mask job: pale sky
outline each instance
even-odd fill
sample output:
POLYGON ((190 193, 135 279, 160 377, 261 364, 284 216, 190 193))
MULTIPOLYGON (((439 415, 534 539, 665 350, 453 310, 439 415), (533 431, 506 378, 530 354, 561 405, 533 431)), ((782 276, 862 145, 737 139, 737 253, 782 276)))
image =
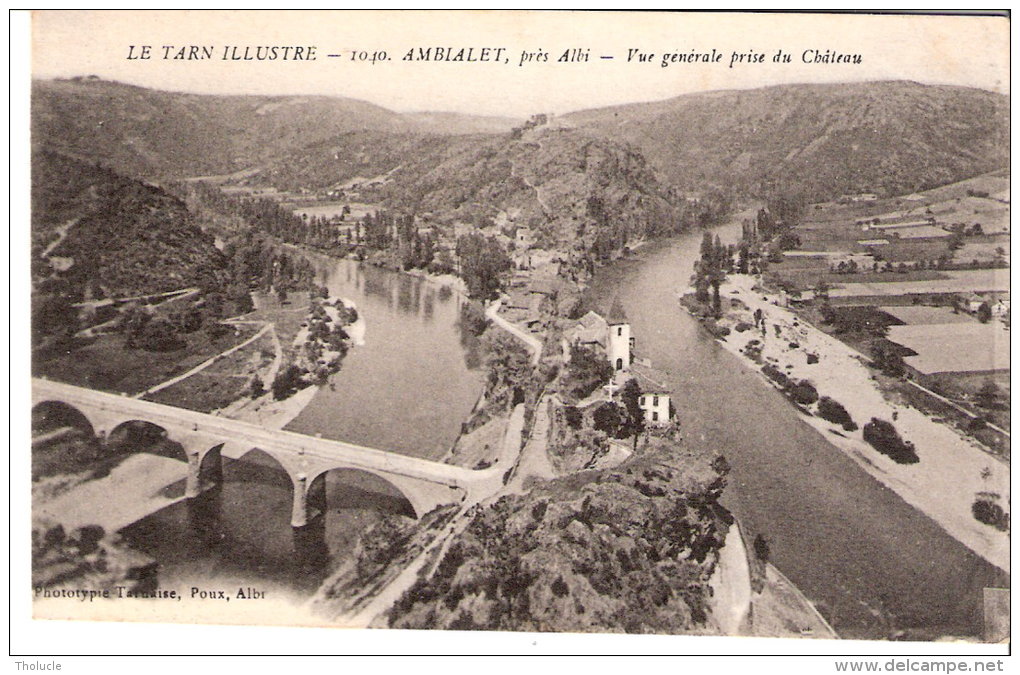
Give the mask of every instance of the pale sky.
POLYGON ((694 91, 753 87, 790 82, 828 82, 897 79, 977 87, 1009 93, 1009 21, 996 17, 728 14, 613 12, 464 11, 460 12, 54 11, 34 13, 32 67, 35 78, 93 75, 164 90, 227 94, 323 94, 363 99, 397 111, 444 110, 482 114, 522 116, 538 112, 563 112, 628 102, 658 100, 694 91), (509 63, 405 63, 400 57, 415 47, 502 48, 509 63), (234 62, 222 60, 224 46, 316 46, 317 61, 234 62), (207 45, 213 48, 213 60, 187 61, 163 60, 163 46, 207 45), (804 50, 862 56, 860 65, 803 63, 804 50), (722 54, 720 63, 675 63, 662 68, 662 54, 690 52, 722 54), (392 61, 374 64, 350 61, 353 51, 386 51, 392 61), (566 50, 590 50, 589 62, 554 63, 566 50), (765 62, 729 66, 733 53, 765 54, 765 62), (130 46, 152 45, 152 60, 128 60, 130 46), (519 65, 522 52, 546 52, 550 62, 519 65), (655 54, 650 62, 626 62, 629 49, 655 54), (779 48, 792 57, 792 63, 776 64, 771 60, 779 48))

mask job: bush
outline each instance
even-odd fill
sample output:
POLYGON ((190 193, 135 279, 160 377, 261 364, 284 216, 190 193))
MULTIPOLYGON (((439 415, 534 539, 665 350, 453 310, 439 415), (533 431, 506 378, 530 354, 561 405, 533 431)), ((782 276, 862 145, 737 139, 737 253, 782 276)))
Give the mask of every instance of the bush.
POLYGON ((590 349, 575 345, 571 350, 571 356, 567 366, 567 372, 570 379, 570 393, 580 399, 587 397, 599 387, 611 379, 614 372, 612 367, 605 358, 590 349))
POLYGON ((767 540, 761 534, 757 534, 753 541, 753 546, 755 553, 757 559, 764 563, 768 563, 770 556, 770 547, 767 540))
POLYGON ((476 302, 466 302, 461 306, 460 317, 460 325, 473 336, 481 336, 490 324, 489 320, 480 304, 476 302))
POLYGON ((838 402, 828 397, 822 396, 818 403, 818 413, 820 417, 835 424, 839 424, 847 431, 853 431, 858 428, 845 408, 838 402))
POLYGON ((624 417, 619 406, 614 403, 605 403, 596 408, 593 416, 594 428, 605 433, 610 436, 615 436, 618 432, 624 421, 624 417))
POLYGON ((304 387, 304 383, 302 379, 304 372, 300 367, 292 364, 283 372, 277 375, 272 385, 274 399, 279 400, 283 400, 294 394, 298 390, 304 387))
POLYGON ((722 338, 730 334, 730 329, 727 327, 718 325, 715 321, 706 321, 703 325, 713 337, 722 338))
POLYGON ((920 462, 912 443, 903 441, 894 427, 890 422, 873 417, 863 428, 863 439, 873 446, 876 450, 901 464, 910 464, 920 462))
POLYGON ((264 385, 261 379, 257 375, 252 378, 249 388, 249 396, 254 399, 262 396, 265 392, 264 385))
POLYGON ((1007 531, 1009 528, 1009 515, 1005 513, 1001 506, 987 499, 978 499, 972 505, 972 513, 976 520, 984 524, 992 526, 1001 531, 1007 531))
POLYGON ((797 383, 787 388, 787 393, 793 401, 801 405, 809 405, 817 401, 819 397, 817 390, 811 382, 807 380, 802 380, 797 383))
POLYGON ((739 321, 734 328, 735 331, 740 332, 744 332, 752 328, 751 324, 743 321, 739 321))
POLYGON ((971 419, 967 424, 967 430, 970 432, 974 432, 979 431, 986 428, 987 424, 986 420, 982 417, 978 416, 971 419))
POLYGON ((786 374, 771 364, 765 364, 762 368, 762 372, 771 380, 777 383, 784 389, 790 385, 790 381, 786 374))
POLYGON ((573 429, 578 429, 581 427, 583 416, 579 409, 573 406, 566 406, 564 409, 564 414, 565 420, 568 426, 573 429))

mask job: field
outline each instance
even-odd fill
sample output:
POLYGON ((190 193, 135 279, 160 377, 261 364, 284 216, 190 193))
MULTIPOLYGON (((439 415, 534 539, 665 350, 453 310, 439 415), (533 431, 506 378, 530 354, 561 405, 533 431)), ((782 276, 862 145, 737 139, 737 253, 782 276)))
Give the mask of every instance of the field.
POLYGON ((146 400, 172 405, 202 412, 211 412, 225 407, 248 393, 251 377, 269 364, 275 355, 272 341, 268 335, 264 335, 250 344, 220 360, 203 370, 167 388, 145 397, 146 400))
POLYGON ((347 202, 285 202, 280 205, 289 209, 296 215, 300 216, 333 218, 341 215, 345 206, 350 208, 350 212, 347 216, 348 221, 358 219, 379 209, 378 205, 347 202))
POLYGON ((992 374, 954 373, 939 374, 928 378, 934 390, 948 398, 961 402, 967 407, 977 410, 978 393, 991 381, 997 389, 996 401, 990 406, 982 406, 980 409, 991 422, 1008 431, 1010 430, 1010 375, 1007 371, 992 374))
POLYGON ((1009 332, 998 322, 984 324, 975 322, 960 323, 890 326, 888 333, 888 339, 915 352, 918 356, 909 356, 904 359, 909 366, 924 374, 948 372, 979 372, 1010 369, 1009 332))
MULTIPOLYGON (((827 202, 811 205, 794 231, 802 243, 797 250, 784 253, 782 262, 770 265, 769 272, 800 288, 811 288, 821 280, 831 284, 889 281, 928 281, 942 278, 932 269, 906 269, 920 266, 931 267, 941 260, 955 267, 1006 267, 1009 260, 1009 171, 1002 170, 924 192, 904 196, 848 203, 827 202), (845 276, 830 272, 830 267, 853 260, 859 272, 845 276), (952 234, 953 228, 966 230, 960 243, 952 234), (889 274, 909 275, 890 279, 889 274)), ((926 293, 982 291, 992 288, 939 288, 904 291, 926 293)), ((853 294, 877 296, 904 292, 890 289, 870 293, 857 288, 853 294)))
POLYGON ((267 293, 253 292, 252 296, 255 303, 256 310, 242 317, 244 320, 259 321, 267 321, 273 323, 278 337, 285 352, 292 345, 303 324, 307 322, 309 310, 309 298, 307 292, 291 292, 286 303, 280 303, 275 295, 267 293))
POLYGON ((885 306, 879 307, 880 310, 894 317, 905 324, 916 325, 967 323, 972 323, 976 321, 973 317, 966 313, 954 312, 951 308, 943 306, 915 305, 905 305, 901 306, 885 306))
POLYGON ((188 342, 183 349, 166 352, 159 352, 125 348, 122 334, 101 335, 82 347, 44 359, 36 359, 33 364, 33 375, 46 377, 53 380, 114 393, 136 394, 183 373, 215 355, 252 336, 256 329, 250 326, 236 326, 234 331, 216 340, 211 340, 206 332, 202 330, 180 336, 188 342))
POLYGON ((830 290, 829 295, 833 298, 853 296, 889 296, 919 294, 1003 292, 1009 290, 1009 269, 988 269, 981 270, 946 271, 941 273, 949 278, 923 281, 895 281, 868 283, 849 283, 830 290))

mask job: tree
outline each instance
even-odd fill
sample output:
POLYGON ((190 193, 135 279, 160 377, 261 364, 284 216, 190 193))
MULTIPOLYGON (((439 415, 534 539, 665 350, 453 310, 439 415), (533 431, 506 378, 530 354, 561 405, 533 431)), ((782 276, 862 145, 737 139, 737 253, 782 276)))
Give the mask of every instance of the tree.
POLYGON ((831 289, 830 285, 823 279, 819 279, 815 286, 814 290, 816 298, 823 301, 829 301, 829 292, 831 289))
POLYGON ((764 564, 767 564, 770 558, 770 547, 766 538, 757 533, 753 541, 753 546, 757 559, 764 564))
POLYGON ((986 409, 993 408, 997 405, 999 393, 1000 393, 998 388, 993 380, 990 379, 985 381, 981 388, 977 393, 976 398, 978 405, 986 409))
POLYGON ((874 365, 887 375, 894 377, 898 377, 903 374, 905 366, 902 355, 897 346, 887 342, 879 341, 874 344, 872 348, 872 353, 874 365))
POLYGON ((607 402, 597 407, 593 415, 594 428, 605 433, 609 436, 616 437, 625 422, 624 417, 619 406, 615 403, 607 402))
POLYGON ((614 372, 612 365, 603 357, 591 349, 575 344, 571 349, 571 356, 567 366, 568 376, 570 380, 570 393, 580 399, 586 398, 600 386, 610 380, 614 372))
POLYGON ((853 422, 852 418, 846 409, 840 403, 829 397, 822 396, 818 402, 818 415, 824 419, 833 423, 841 425, 846 431, 853 431, 857 429, 857 425, 853 422))
POLYGON ((904 441, 899 435, 892 423, 873 417, 863 428, 863 438, 877 450, 886 455, 898 463, 903 464, 917 463, 919 459, 912 443, 904 441))
POLYGON ((265 392, 263 381, 257 375, 252 378, 249 388, 249 394, 252 399, 257 398, 263 395, 265 392))
POLYGON ((281 400, 287 398, 303 387, 303 383, 302 379, 304 372, 301 368, 291 363, 286 370, 278 374, 272 385, 274 399, 281 400))
POLYGON ((502 246, 496 239, 475 233, 471 233, 460 237, 457 241, 456 252, 460 260, 461 276, 464 280, 471 298, 487 300, 497 297, 506 281, 508 273, 513 269, 513 263, 502 246))
POLYGON ((644 410, 641 408, 640 401, 642 390, 636 379, 631 378, 623 386, 620 395, 626 414, 624 429, 629 435, 633 436, 634 449, 636 452, 639 435, 645 430, 644 410))
POLYGON ((984 301, 979 306, 976 313, 978 320, 982 323, 988 323, 992 317, 991 307, 988 301, 984 301))

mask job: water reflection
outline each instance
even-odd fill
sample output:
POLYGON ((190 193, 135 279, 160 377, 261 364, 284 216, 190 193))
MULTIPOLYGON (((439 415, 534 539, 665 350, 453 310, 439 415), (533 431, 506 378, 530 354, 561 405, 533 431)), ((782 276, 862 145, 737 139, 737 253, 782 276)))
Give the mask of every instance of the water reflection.
POLYGON ((322 281, 332 293, 353 300, 366 323, 366 343, 349 352, 341 369, 287 428, 291 430, 343 440, 420 457, 438 458, 453 444, 464 420, 480 394, 483 381, 476 342, 465 340, 459 322, 461 296, 422 279, 343 259, 322 270, 322 281))

